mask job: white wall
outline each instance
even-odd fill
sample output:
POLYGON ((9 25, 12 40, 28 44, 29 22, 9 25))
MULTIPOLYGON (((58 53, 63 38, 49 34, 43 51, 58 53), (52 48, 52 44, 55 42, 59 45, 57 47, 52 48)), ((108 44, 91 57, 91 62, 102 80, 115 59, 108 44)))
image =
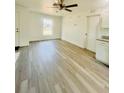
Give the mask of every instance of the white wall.
POLYGON ((76 14, 74 15, 65 16, 63 17, 62 28, 62 39, 72 43, 80 47, 84 48, 85 47, 85 43, 86 35, 85 36, 86 30, 86 16, 83 14, 76 14))
MULTIPOLYGON (((101 16, 105 14, 103 13, 108 13, 108 7, 109 6, 98 9, 94 10, 94 12, 86 11, 88 12, 82 13, 81 13, 73 15, 68 15, 63 17, 62 28, 62 39, 74 44, 80 47, 85 48, 86 48, 86 41, 87 43, 86 39, 86 35, 85 35, 87 32, 87 16, 96 15, 101 15, 101 16)), ((102 35, 109 35, 109 31, 108 30, 110 29, 100 29, 98 36, 99 37, 102 35)))
POLYGON ((55 16, 51 16, 47 15, 34 12, 30 12, 30 41, 41 40, 52 39, 61 38, 61 31, 62 17, 55 16), (49 36, 44 36, 43 33, 43 20, 44 18, 48 18, 52 20, 53 20, 53 35, 49 36))
POLYGON ((29 45, 29 42, 32 41, 41 40, 52 39, 61 38, 61 29, 62 21, 62 17, 58 16, 52 16, 43 14, 36 12, 34 12, 22 6, 20 6, 16 5, 16 13, 17 11, 19 12, 19 16, 20 22, 19 21, 20 27, 20 38, 19 36, 20 40, 19 39, 20 43, 20 46, 25 46, 29 45), (43 36, 43 26, 42 22, 44 18, 49 18, 53 20, 53 35, 49 36, 43 36))
MULTIPOLYGON (((99 8, 94 11, 94 12, 86 14, 89 15, 100 15, 101 16, 100 21, 100 25, 101 23, 100 28, 98 32, 97 37, 97 38, 101 38, 102 34, 103 35, 109 36, 109 28, 102 28, 102 24, 101 24, 103 17, 107 15, 109 17, 109 7, 107 4, 105 7, 99 8)), ((107 20, 108 20, 107 22, 109 22, 109 20, 109 18, 107 20)), ((107 24, 109 25, 109 23, 107 24)))

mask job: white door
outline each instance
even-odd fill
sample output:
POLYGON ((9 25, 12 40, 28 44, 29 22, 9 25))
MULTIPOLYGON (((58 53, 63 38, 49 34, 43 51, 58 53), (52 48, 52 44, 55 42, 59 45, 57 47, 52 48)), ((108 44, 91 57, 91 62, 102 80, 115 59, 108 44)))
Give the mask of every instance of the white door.
POLYGON ((15 31, 15 45, 16 47, 19 46, 19 34, 20 36, 19 29, 19 12, 16 12, 16 13, 15 17, 16 15, 15 23, 15 28, 16 26, 15 31))
POLYGON ((99 16, 88 16, 87 18, 88 22, 87 20, 88 24, 87 29, 87 41, 86 48, 91 51, 95 52, 96 50, 96 37, 99 24, 100 18, 99 16))

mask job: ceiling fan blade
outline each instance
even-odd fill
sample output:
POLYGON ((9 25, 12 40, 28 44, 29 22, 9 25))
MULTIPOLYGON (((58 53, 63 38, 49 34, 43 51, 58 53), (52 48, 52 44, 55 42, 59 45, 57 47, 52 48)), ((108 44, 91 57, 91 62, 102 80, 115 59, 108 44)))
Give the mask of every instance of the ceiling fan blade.
POLYGON ((73 11, 69 9, 65 9, 66 11, 71 12, 73 11))
POLYGON ((62 4, 63 4, 64 0, 55 0, 55 3, 62 4))
POLYGON ((76 7, 79 5, 77 4, 74 4, 70 5, 64 6, 65 8, 76 7))

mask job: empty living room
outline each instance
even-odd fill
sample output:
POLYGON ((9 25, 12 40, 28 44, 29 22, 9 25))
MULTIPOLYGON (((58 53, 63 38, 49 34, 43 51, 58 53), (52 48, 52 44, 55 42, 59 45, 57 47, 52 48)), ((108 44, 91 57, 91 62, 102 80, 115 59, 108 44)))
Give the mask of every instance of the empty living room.
POLYGON ((123 24, 124 16, 123 10, 124 4, 124 0, 0 0, 0 93, 124 93, 124 42, 123 44, 124 36, 124 22, 123 24))
POLYGON ((108 0, 93 0, 95 1, 89 0, 16 0, 15 3, 15 56, 16 61, 15 66, 15 92, 18 93, 109 93, 109 4, 108 0))

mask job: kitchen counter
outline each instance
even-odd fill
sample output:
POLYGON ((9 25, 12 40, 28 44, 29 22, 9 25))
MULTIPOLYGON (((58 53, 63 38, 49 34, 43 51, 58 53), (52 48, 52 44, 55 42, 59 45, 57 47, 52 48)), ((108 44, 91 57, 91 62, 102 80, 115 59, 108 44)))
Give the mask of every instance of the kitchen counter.
POLYGON ((99 41, 109 42, 109 39, 95 39, 99 41))

